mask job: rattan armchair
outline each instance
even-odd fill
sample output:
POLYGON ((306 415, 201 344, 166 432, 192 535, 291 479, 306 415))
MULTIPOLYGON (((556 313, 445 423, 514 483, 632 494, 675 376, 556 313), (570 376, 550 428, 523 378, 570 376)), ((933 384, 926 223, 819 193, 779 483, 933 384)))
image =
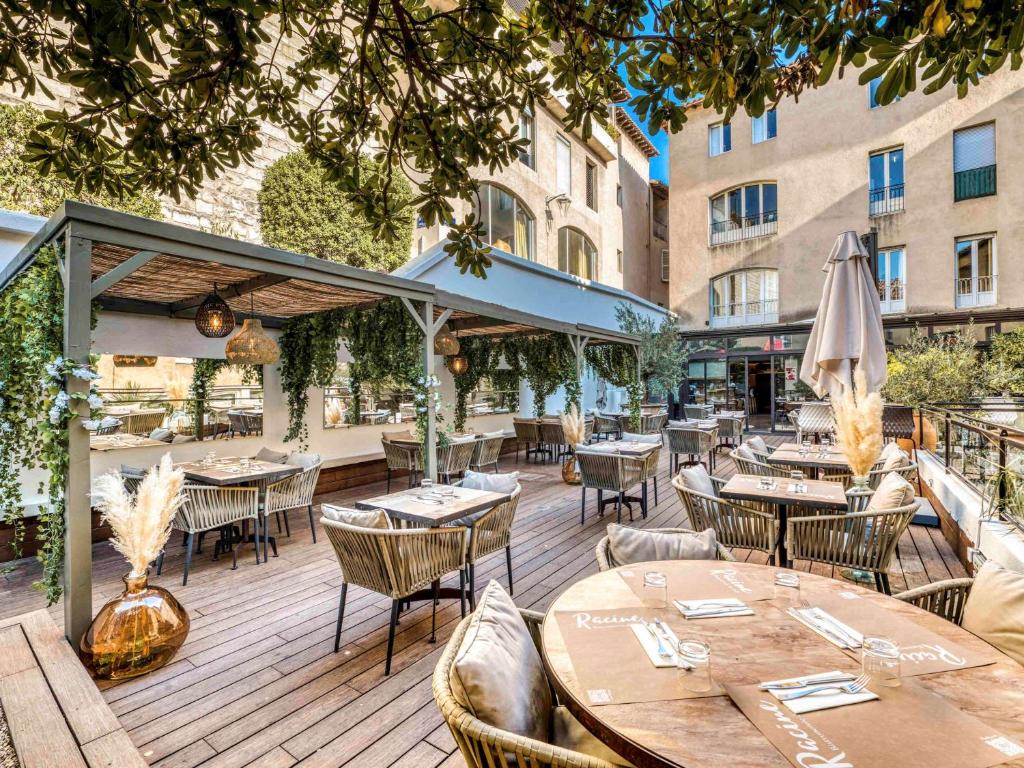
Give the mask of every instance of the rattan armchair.
POLYGON ((452 525, 466 527, 468 531, 467 563, 470 605, 474 611, 476 607, 475 564, 482 558, 501 550, 505 550, 508 581, 508 590, 510 597, 513 593, 513 583, 511 549, 511 529, 521 493, 521 486, 517 485, 509 500, 482 513, 477 513, 455 521, 452 525))
MULTIPOLYGON (((605 571, 619 566, 633 564, 628 562, 618 562, 612 556, 609 537, 605 536, 597 544, 595 554, 599 571, 605 571)), ((652 533, 677 534, 694 534, 693 530, 682 528, 661 528, 659 529, 644 529, 652 533)), ((720 542, 717 546, 717 559, 721 561, 728 561, 733 562, 737 559, 720 542)))
POLYGON ((264 536, 264 552, 269 538, 269 529, 268 520, 270 513, 283 516, 286 534, 290 537, 290 530, 287 511, 305 507, 308 512, 313 542, 316 543, 316 529, 313 512, 313 497, 323 463, 317 463, 299 473, 268 485, 266 489, 265 504, 263 514, 264 536))
POLYGON ((471 440, 456 442, 451 442, 444 446, 439 446, 437 450, 437 471, 438 477, 444 478, 445 482, 450 483, 453 476, 464 474, 469 468, 476 446, 476 442, 471 440))
POLYGON ((749 475, 758 475, 772 477, 779 477, 790 478, 791 468, 750 459, 742 457, 735 449, 729 452, 730 458, 734 461, 738 473, 749 475))
MULTIPOLYGON (((915 483, 918 466, 916 462, 912 462, 902 467, 894 469, 883 469, 882 463, 878 462, 868 474, 868 483, 870 488, 877 489, 883 477, 894 471, 913 485, 915 483)), ((837 471, 830 470, 822 475, 823 480, 843 483, 846 488, 852 487, 853 470, 837 471)))
POLYGON ((888 576, 888 569, 900 538, 920 507, 916 503, 888 510, 870 510, 855 513, 824 515, 807 515, 788 518, 786 536, 789 560, 804 560, 872 572, 879 592, 891 594, 888 576))
POLYGON ((432 642, 435 636, 437 607, 440 579, 456 570, 460 577, 460 606, 465 616, 465 574, 467 529, 462 527, 383 529, 358 527, 322 517, 321 522, 333 547, 342 572, 342 577, 334 649, 335 653, 339 652, 348 587, 352 584, 386 596, 392 601, 385 668, 385 676, 390 674, 395 632, 398 620, 401 602, 428 588, 432 588, 432 642))
POLYGON ((700 420, 707 419, 713 411, 712 407, 704 405, 692 404, 683 405, 683 411, 686 418, 700 420))
MULTIPOLYGON (((470 619, 466 618, 456 627, 435 668, 432 681, 434 699, 466 763, 469 768, 604 768, 618 768, 615 764, 602 759, 499 729, 480 720, 457 701, 451 689, 450 674, 469 626, 470 619)), ((540 626, 544 618, 542 613, 520 609, 520 613, 527 625, 539 653, 541 652, 540 626)))
POLYGON ((144 411, 131 412, 121 417, 122 421, 122 432, 134 435, 148 435, 154 430, 161 427, 166 414, 163 410, 148 410, 144 411))
POLYGON ((529 461, 530 454, 539 454, 543 453, 540 443, 541 443, 539 427, 539 422, 534 419, 513 419, 513 425, 517 441, 516 458, 517 464, 520 446, 525 445, 526 460, 529 461))
MULTIPOLYGON (((769 555, 769 564, 774 564, 779 537, 779 527, 774 514, 755 507, 695 491, 687 487, 680 476, 675 476, 672 482, 687 513, 691 529, 700 531, 712 528, 720 545, 731 548, 736 547, 761 551, 769 555)), ((712 476, 711 480, 716 494, 726 482, 712 476)))
MULTIPOLYGON (((185 485, 183 489, 185 501, 178 509, 172 522, 172 529, 184 532, 186 552, 182 585, 187 585, 195 536, 211 530, 226 529, 232 537, 235 523, 241 524, 241 542, 248 539, 248 525, 251 520, 254 526, 254 544, 256 552, 256 562, 259 563, 259 490, 255 487, 220 487, 196 485, 185 485)), ((232 546, 232 569, 237 569, 237 546, 232 546)), ((161 552, 157 562, 157 575, 161 573, 165 552, 161 552)), ((219 550, 215 549, 214 560, 218 555, 219 550)))
POLYGON ((674 475, 681 466, 691 466, 697 464, 704 464, 710 473, 714 471, 715 463, 714 449, 717 441, 718 428, 708 430, 700 429, 695 426, 677 427, 670 426, 663 430, 670 455, 670 470, 674 475), (679 460, 682 455, 688 458, 684 461, 679 460), (706 463, 701 457, 707 454, 706 463))
POLYGON ((493 437, 483 437, 476 442, 474 452, 469 466, 476 471, 480 471, 485 467, 493 466, 495 474, 498 472, 498 464, 500 455, 504 440, 504 436, 497 436, 493 437))
POLYGON ((658 434, 666 424, 668 417, 667 413, 656 413, 652 414, 646 414, 641 417, 641 434, 658 434))
MULTIPOLYGON (((603 493, 608 492, 616 494, 616 505, 617 519, 621 521, 621 508, 624 501, 625 492, 639 483, 645 478, 646 468, 644 458, 624 456, 610 451, 576 449, 575 455, 580 472, 581 484, 581 526, 585 521, 586 492, 588 488, 597 490, 597 504, 599 516, 603 516, 603 493)), ((632 506, 625 502, 630 511, 630 517, 632 520, 632 506)))
POLYGON ((807 402, 802 405, 797 416, 797 442, 801 442, 805 435, 812 435, 817 438, 824 434, 835 434, 835 420, 831 403, 825 402, 807 402))
POLYGON ((382 445, 386 462, 386 492, 390 494, 390 485, 393 472, 399 472, 404 471, 408 473, 408 487, 414 487, 418 474, 422 471, 421 450, 419 446, 403 445, 392 442, 386 438, 382 438, 382 445))
POLYGON ((720 416, 717 417, 718 427, 718 445, 733 448, 742 443, 743 437, 743 429, 744 421, 740 418, 720 416))
POLYGON ((933 583, 897 594, 894 598, 910 603, 941 617, 957 625, 961 625, 965 606, 974 582, 974 578, 956 578, 933 583))
POLYGON ((622 433, 618 417, 596 413, 594 419, 595 421, 594 432, 600 440, 602 436, 607 439, 616 438, 622 433))
POLYGON ((567 444, 563 427, 560 421, 541 421, 539 425, 539 430, 540 442, 546 452, 552 456, 553 460, 557 461, 561 456, 567 454, 567 444))

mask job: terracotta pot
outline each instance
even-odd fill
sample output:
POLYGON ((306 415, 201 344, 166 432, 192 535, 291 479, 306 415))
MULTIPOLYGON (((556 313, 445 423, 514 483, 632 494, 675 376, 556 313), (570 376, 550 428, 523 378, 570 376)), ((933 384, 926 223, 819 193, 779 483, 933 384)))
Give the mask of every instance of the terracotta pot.
POLYGON ((574 456, 568 456, 564 462, 562 468, 562 477, 564 482, 571 485, 577 485, 581 483, 580 474, 576 465, 576 460, 574 456))
POLYGON ((933 423, 926 417, 915 417, 914 421, 915 425, 915 429, 913 435, 913 442, 905 439, 901 439, 897 441, 901 448, 910 454, 915 444, 918 447, 934 451, 937 443, 937 432, 933 423), (923 437, 920 429, 923 421, 923 437))
POLYGON ((131 678, 156 670, 168 663, 184 642, 189 630, 190 622, 187 612, 167 589, 148 585, 148 572, 141 574, 130 574, 123 577, 126 587, 124 593, 103 606, 82 638, 80 645, 80 657, 94 678, 116 680, 131 678))

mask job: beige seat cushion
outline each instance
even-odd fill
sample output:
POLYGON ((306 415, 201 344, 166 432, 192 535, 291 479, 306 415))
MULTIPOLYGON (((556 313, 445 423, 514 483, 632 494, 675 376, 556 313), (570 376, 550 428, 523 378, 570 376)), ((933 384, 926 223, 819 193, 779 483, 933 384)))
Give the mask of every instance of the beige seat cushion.
POLYGON ((660 444, 662 440, 660 434, 646 434, 623 432, 621 438, 624 441, 629 441, 641 443, 660 444))
POLYGON ((560 747, 601 759, 622 766, 631 766, 631 764, 608 747, 594 736, 563 706, 556 706, 553 711, 553 718, 551 742, 560 747))
POLYGON ((610 523, 607 528, 609 541, 609 549, 612 561, 617 565, 624 565, 641 562, 671 560, 713 560, 717 558, 718 548, 714 530, 708 529, 701 533, 690 533, 662 532, 655 530, 642 530, 610 523))
POLYGON ((758 461, 752 450, 746 442, 736 447, 734 450, 735 455, 743 459, 750 461, 758 461))
POLYGON ((693 491, 712 497, 716 496, 715 489, 710 476, 703 465, 698 464, 691 467, 685 467, 679 470, 679 476, 686 488, 693 491))
POLYGON ((496 581, 491 580, 482 594, 449 673, 449 683, 456 701, 480 720, 494 727, 543 742, 548 742, 552 705, 552 698, 542 661, 528 629, 512 600, 496 581))
POLYGON ((463 488, 499 493, 505 493, 512 494, 519 486, 518 480, 519 472, 505 473, 484 473, 467 470, 461 484, 463 488))
POLYGON ((757 453, 764 454, 768 454, 768 449, 767 445, 762 437, 757 435, 748 438, 746 441, 747 446, 753 451, 757 453))
POLYGON ((263 446, 256 454, 254 458, 260 461, 264 461, 272 463, 285 463, 285 461, 288 457, 288 453, 271 449, 263 446))
POLYGON ((359 527, 375 529, 388 529, 392 528, 391 520, 384 511, 379 509, 369 510, 359 510, 326 504, 321 504, 322 516, 329 520, 359 527))
POLYGON ((415 438, 411 431, 407 429, 408 430, 382 432, 382 439, 390 441, 395 440, 414 440, 415 438))
POLYGON ((983 565, 977 575, 965 606, 962 625, 966 629, 989 643, 1024 666, 1024 574, 1008 570, 990 560, 983 565))
MULTIPOLYGON (((904 468, 908 466, 910 462, 909 456, 901 449, 897 446, 894 450, 889 451, 887 456, 883 451, 883 459, 882 470, 888 472, 904 468)), ((888 445, 896 445, 894 442, 888 445)))
POLYGON ((306 453, 295 451, 288 455, 285 463, 294 466, 298 466, 307 469, 315 466, 321 463, 321 456, 316 453, 306 453))
POLYGON ((896 472, 891 472, 882 478, 878 487, 872 495, 865 511, 877 511, 888 510, 909 505, 914 501, 914 486, 896 472))

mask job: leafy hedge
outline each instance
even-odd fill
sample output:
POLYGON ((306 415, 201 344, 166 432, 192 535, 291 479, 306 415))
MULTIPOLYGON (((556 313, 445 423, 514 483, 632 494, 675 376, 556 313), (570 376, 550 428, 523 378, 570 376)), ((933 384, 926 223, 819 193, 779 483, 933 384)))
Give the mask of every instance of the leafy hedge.
MULTIPOLYGON (((311 255, 357 267, 389 272, 408 260, 413 228, 412 207, 408 205, 412 198, 412 190, 407 181, 398 174, 393 181, 397 191, 396 202, 408 210, 406 225, 395 239, 389 241, 368 226, 366 216, 352 205, 338 187, 326 178, 323 168, 312 161, 306 153, 298 151, 279 159, 267 169, 258 197, 262 237, 266 245, 311 255)), ((368 157, 363 165, 363 172, 369 175, 376 173, 376 164, 368 157)))

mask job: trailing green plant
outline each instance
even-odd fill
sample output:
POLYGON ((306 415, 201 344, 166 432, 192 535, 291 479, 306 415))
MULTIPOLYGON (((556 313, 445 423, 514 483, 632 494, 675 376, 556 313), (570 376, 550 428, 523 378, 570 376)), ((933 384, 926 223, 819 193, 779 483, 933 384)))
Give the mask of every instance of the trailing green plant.
POLYGON ((499 394, 502 406, 508 409, 510 413, 518 413, 520 402, 519 386, 522 375, 518 370, 504 369, 494 369, 489 376, 492 388, 499 394))
POLYGON ((197 440, 202 440, 204 436, 204 426, 206 410, 206 403, 210 395, 210 390, 219 371, 228 365, 227 360, 219 359, 198 358, 193 361, 193 371, 189 389, 192 409, 192 420, 194 434, 197 440))
POLYGON ((482 380, 491 376, 500 359, 500 351, 491 338, 484 336, 460 338, 460 354, 466 358, 468 363, 466 371, 452 374, 455 386, 454 427, 456 431, 464 431, 467 415, 467 407, 468 399, 472 392, 478 389, 482 380))
POLYGON ((337 353, 344 321, 344 308, 290 318, 284 325, 279 340, 281 385, 287 400, 289 415, 289 423, 284 439, 289 441, 298 439, 302 447, 308 439, 308 429, 304 420, 308 404, 308 389, 312 386, 326 387, 333 381, 337 365, 337 353))
POLYGON ((970 401, 985 395, 987 388, 984 367, 981 363, 973 334, 960 328, 955 333, 929 338, 916 327, 911 333, 908 343, 889 352, 887 368, 888 379, 880 392, 887 402, 916 406, 929 403, 970 401))
MULTIPOLYGON (((523 374, 530 385, 533 395, 534 412, 537 417, 544 416, 546 399, 561 386, 565 385, 568 399, 576 377, 575 358, 567 337, 560 333, 551 333, 540 336, 526 337, 517 337, 514 342, 509 340, 510 348, 516 351, 522 360, 523 374)), ((579 395, 578 388, 573 390, 577 398, 574 402, 578 402, 579 395)))
POLYGON ((631 305, 620 302, 616 307, 616 317, 623 332, 636 336, 640 339, 639 352, 640 377, 653 397, 675 392, 682 381, 684 368, 688 357, 686 349, 680 341, 676 324, 670 316, 663 316, 659 323, 650 315, 638 313, 631 305))
MULTIPOLYGON (((362 268, 389 272, 408 260, 413 229, 412 190, 404 176, 394 176, 393 183, 394 204, 407 212, 392 240, 380 236, 336 184, 328 180, 323 166, 312 161, 305 151, 296 151, 277 160, 267 169, 258 195, 261 233, 266 244, 362 268)), ((361 161, 365 173, 376 171, 377 163, 364 155, 361 161)))
POLYGON ((634 430, 639 430, 642 416, 641 405, 643 400, 644 388, 642 380, 638 377, 636 353, 632 347, 620 344, 588 344, 584 351, 584 361, 596 375, 614 386, 626 388, 629 396, 630 415, 634 430))
POLYGON ((65 521, 64 492, 68 469, 68 431, 81 428, 81 402, 87 403, 90 417, 98 414, 103 402, 93 387, 98 377, 91 365, 63 359, 63 286, 59 271, 57 250, 50 246, 40 249, 34 262, 0 294, 0 310, 5 330, 0 336, 0 514, 13 527, 15 556, 19 557, 24 531, 20 471, 39 467, 47 471, 47 479, 40 483, 39 493, 48 496, 39 518, 38 535, 40 544, 37 556, 43 566, 43 575, 35 586, 45 593, 49 604, 60 598, 62 590, 65 521), (88 388, 67 385, 73 380, 90 383, 88 388))

